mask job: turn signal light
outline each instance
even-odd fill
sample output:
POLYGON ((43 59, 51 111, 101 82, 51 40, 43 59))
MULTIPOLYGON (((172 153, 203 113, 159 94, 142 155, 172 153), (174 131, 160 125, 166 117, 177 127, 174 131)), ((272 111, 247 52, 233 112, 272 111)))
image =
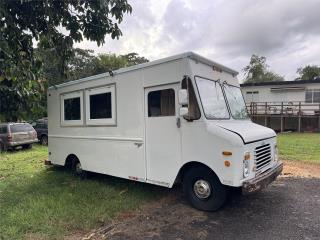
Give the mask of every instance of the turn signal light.
POLYGON ((230 167, 231 163, 228 161, 224 161, 224 165, 227 167, 230 167))
POLYGON ((232 152, 228 151, 224 151, 221 153, 225 156, 231 156, 232 154, 232 152))

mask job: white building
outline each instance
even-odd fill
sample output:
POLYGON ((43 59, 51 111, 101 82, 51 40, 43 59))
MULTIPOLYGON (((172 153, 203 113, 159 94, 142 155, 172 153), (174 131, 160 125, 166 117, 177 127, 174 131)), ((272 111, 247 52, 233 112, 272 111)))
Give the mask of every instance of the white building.
POLYGON ((268 103, 282 102, 286 103, 291 102, 295 103, 299 102, 306 103, 320 103, 320 78, 313 80, 287 81, 275 82, 249 83, 240 84, 242 91, 244 97, 247 104, 249 104, 252 102, 270 102, 268 103))
POLYGON ((286 81, 274 82, 250 83, 240 84, 243 95, 245 99, 248 111, 253 121, 262 125, 270 127, 277 131, 316 131, 320 131, 320 78, 312 80, 286 81))

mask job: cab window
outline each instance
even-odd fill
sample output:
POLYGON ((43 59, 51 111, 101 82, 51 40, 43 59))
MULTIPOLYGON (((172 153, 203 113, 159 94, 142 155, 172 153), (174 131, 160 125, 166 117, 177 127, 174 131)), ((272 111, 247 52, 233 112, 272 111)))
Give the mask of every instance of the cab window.
POLYGON ((175 91, 172 89, 165 89, 161 90, 148 92, 148 117, 152 117, 171 116, 175 116, 175 91))

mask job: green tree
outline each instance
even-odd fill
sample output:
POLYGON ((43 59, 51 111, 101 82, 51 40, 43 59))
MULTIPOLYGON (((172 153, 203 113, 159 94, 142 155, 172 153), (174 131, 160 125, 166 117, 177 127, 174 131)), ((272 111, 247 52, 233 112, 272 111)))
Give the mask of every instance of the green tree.
POLYGON ((251 57, 249 64, 243 70, 245 74, 245 83, 262 82, 283 81, 285 81, 283 77, 269 70, 269 66, 266 63, 266 57, 253 54, 251 57))
MULTIPOLYGON (((42 48, 47 49, 51 54, 56 56, 57 64, 59 67, 56 78, 66 78, 67 63, 72 56, 72 50, 74 42, 81 42, 84 38, 95 42, 99 45, 104 44, 106 35, 110 35, 112 39, 119 38, 122 34, 118 26, 121 22, 125 13, 131 13, 132 9, 126 0, 99 0, 95 1, 83 0, 66 0, 62 1, 50 0, 37 1, 23 0, 2 0, 0 3, 0 85, 1 91, 0 114, 8 116, 12 115, 8 111, 13 111, 4 102, 25 100, 27 105, 22 108, 30 110, 34 109, 28 106, 29 103, 36 104, 41 97, 40 93, 43 88, 41 65, 43 58, 36 56, 33 46, 35 41, 38 41, 42 48), (19 98, 12 98, 8 99, 13 90, 21 97, 19 98)), ((16 109, 17 114, 22 111, 16 109)), ((1 118, 9 119, 6 116, 1 118)))
POLYGON ((139 56, 139 54, 134 52, 133 53, 129 53, 125 55, 123 55, 121 56, 125 58, 127 62, 127 66, 131 66, 144 63, 148 62, 150 61, 146 58, 142 56, 139 56))
POLYGON ((64 81, 69 81, 94 75, 116 70, 120 68, 127 67, 143 63, 150 61, 144 57, 139 56, 137 53, 130 53, 125 55, 107 54, 100 54, 97 56, 93 56, 93 51, 80 49, 75 49, 73 55, 68 64, 68 68, 67 72, 68 78, 64 81))
POLYGON ((318 77, 320 77, 320 66, 314 65, 308 65, 304 67, 302 67, 297 69, 297 74, 298 72, 299 76, 296 80, 312 80, 318 77))
POLYGON ((77 48, 70 50, 70 55, 67 62, 62 63, 61 58, 57 55, 55 51, 38 46, 36 50, 36 54, 38 58, 42 61, 43 65, 41 71, 41 78, 45 79, 50 85, 56 85, 67 81, 81 78, 89 76, 96 74, 96 64, 93 62, 97 61, 96 56, 94 56, 93 50, 88 50, 77 48), (62 74, 60 70, 63 66, 64 70, 62 74))
MULTIPOLYGON (((41 91, 41 97, 38 102, 39 106, 37 114, 33 113, 33 118, 43 117, 46 113, 46 91, 48 83, 51 85, 56 85, 64 82, 82 78, 115 70, 121 68, 143 63, 149 61, 145 57, 141 57, 136 53, 130 53, 125 55, 107 54, 94 55, 93 50, 76 48, 71 50, 70 57, 66 63, 65 73, 61 75, 60 69, 62 64, 58 55, 50 49, 42 48, 40 44, 35 52, 36 57, 40 59, 43 63, 40 73, 40 77, 44 84, 43 91, 41 91)), ((15 100, 10 103, 16 104, 15 100)), ((19 108, 23 108, 24 105, 19 108)))

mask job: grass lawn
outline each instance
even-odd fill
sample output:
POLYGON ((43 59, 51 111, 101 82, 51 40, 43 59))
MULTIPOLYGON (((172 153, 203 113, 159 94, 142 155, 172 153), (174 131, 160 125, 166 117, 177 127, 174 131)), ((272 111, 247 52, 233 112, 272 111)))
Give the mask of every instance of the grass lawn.
POLYGON ((283 133, 278 135, 278 146, 281 159, 288 160, 293 160, 309 162, 313 163, 320 164, 320 133, 283 133))
POLYGON ((122 212, 135 209, 150 200, 160 197, 165 191, 164 189, 150 185, 99 175, 94 175, 85 180, 81 180, 71 174, 72 173, 60 167, 45 167, 43 161, 47 156, 47 147, 35 145, 32 150, 21 150, 0 154, 0 239, 61 239, 65 236, 89 230, 122 212))

